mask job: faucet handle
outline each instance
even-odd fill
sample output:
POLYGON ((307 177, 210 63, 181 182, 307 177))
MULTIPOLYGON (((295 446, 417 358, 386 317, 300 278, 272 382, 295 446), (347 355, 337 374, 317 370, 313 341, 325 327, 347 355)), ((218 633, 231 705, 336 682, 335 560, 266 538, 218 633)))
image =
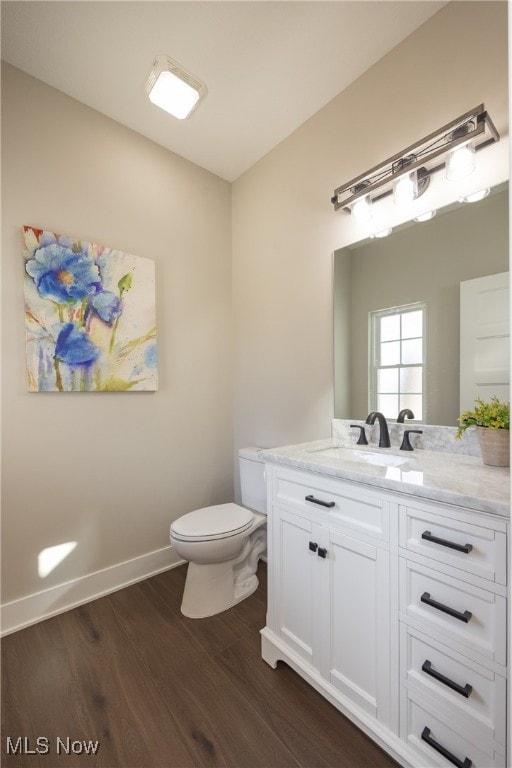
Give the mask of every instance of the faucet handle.
POLYGON ((410 429, 412 430, 405 430, 403 437, 402 443, 399 450, 414 451, 412 444, 411 446, 409 435, 412 433, 423 434, 423 430, 416 430, 410 429))
POLYGON ((368 445, 368 442, 366 436, 365 429, 365 425, 352 424, 351 423, 350 428, 356 428, 360 429, 359 440, 358 438, 357 444, 360 445, 368 445))

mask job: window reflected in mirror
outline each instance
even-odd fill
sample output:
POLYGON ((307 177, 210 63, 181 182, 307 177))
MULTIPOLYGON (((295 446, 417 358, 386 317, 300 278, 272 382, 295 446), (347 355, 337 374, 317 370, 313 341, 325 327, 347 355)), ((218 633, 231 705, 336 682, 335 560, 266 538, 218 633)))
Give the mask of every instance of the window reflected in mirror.
POLYGON ((381 412, 389 419, 396 419, 400 411, 407 408, 413 411, 415 419, 421 421, 424 417, 424 379, 426 368, 424 334, 426 323, 426 306, 422 302, 412 305, 395 307, 371 312, 369 316, 370 352, 369 387, 369 411, 376 410, 381 412))

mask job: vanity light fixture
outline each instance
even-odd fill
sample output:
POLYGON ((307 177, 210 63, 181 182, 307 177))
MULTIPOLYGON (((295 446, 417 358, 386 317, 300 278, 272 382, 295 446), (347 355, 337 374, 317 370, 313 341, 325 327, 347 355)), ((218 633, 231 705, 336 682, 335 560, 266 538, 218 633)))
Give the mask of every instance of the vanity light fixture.
POLYGON ((151 102, 181 120, 189 117, 207 93, 207 85, 167 55, 158 55, 155 60, 150 74, 146 82, 146 92, 151 102))
POLYGON ((335 210, 341 209, 356 216, 357 204, 364 197, 366 209, 379 200, 391 194, 398 205, 407 205, 426 191, 432 174, 445 168, 449 179, 459 179, 468 174, 474 166, 474 153, 498 141, 500 137, 489 115, 485 110, 484 103, 453 120, 404 150, 339 187, 335 189, 331 201, 335 210))

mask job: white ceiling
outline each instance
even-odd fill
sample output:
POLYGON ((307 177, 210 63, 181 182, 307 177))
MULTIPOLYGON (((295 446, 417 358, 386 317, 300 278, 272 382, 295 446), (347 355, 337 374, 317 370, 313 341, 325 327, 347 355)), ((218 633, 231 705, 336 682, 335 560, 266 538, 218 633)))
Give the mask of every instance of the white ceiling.
POLYGON ((447 3, 428 0, 341 0, 298 2, 294 0, 181 1, 82 0, 2 1, 1 51, 2 59, 227 180, 234 180, 447 3), (188 120, 178 121, 149 102, 143 88, 156 54, 166 53, 208 84, 208 96, 188 120))

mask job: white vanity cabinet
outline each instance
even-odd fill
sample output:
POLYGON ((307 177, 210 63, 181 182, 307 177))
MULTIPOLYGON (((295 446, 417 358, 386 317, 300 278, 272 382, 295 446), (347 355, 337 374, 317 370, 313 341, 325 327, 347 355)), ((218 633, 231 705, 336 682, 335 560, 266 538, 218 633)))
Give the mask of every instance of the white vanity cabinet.
POLYGON ((404 766, 415 768, 504 768, 506 764, 507 650, 506 641, 507 587, 507 518, 424 499, 277 463, 268 463, 268 565, 269 583, 267 625, 262 631, 262 656, 272 667, 283 659, 404 766))
POLYGON ((392 719, 391 706, 390 570, 389 529, 390 504, 376 493, 342 482, 283 467, 269 466, 267 474, 272 502, 269 512, 268 563, 270 587, 267 626, 263 632, 264 658, 273 666, 282 658, 341 707, 348 705, 355 711, 389 727, 392 719))

